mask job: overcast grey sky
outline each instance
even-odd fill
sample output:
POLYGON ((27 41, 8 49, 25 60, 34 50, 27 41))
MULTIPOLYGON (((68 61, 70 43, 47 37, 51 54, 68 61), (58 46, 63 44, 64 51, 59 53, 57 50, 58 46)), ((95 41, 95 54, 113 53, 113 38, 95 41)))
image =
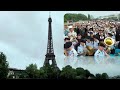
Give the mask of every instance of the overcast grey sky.
MULTIPOLYGON (((32 63, 36 63, 39 67, 43 65, 43 60, 44 62, 47 47, 47 43, 48 27, 48 22, 49 12, 47 11, 6 11, 0 11, 0 51, 4 52, 5 53, 7 57, 7 61, 9 62, 10 67, 20 68, 23 69, 27 66, 32 63)), ((50 13, 53 20, 52 24, 54 48, 56 59, 59 64, 64 62, 63 59, 64 59, 63 50, 63 42, 64 44, 63 38, 64 14, 67 13, 73 13, 74 12, 69 11, 62 11, 56 12, 58 11, 54 11, 50 13)), ((88 13, 91 14, 96 17, 103 15, 106 15, 115 13, 119 13, 120 12, 115 12, 104 11, 98 12, 92 11, 94 12, 88 11, 84 11, 78 12, 74 11, 75 14, 76 13, 82 13, 87 15, 88 13)))

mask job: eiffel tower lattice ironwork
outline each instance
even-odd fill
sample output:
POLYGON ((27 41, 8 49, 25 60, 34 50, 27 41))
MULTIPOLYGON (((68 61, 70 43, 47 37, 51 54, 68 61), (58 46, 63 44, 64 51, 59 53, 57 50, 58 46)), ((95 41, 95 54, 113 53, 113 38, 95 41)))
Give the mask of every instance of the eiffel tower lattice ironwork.
POLYGON ((52 19, 49 15, 48 22, 49 22, 48 31, 48 39, 47 48, 47 52, 45 56, 47 57, 45 57, 44 66, 49 65, 50 65, 50 62, 48 61, 52 61, 52 65, 55 67, 57 67, 57 66, 54 53, 53 45, 52 32, 52 27, 51 22, 52 24, 52 19))

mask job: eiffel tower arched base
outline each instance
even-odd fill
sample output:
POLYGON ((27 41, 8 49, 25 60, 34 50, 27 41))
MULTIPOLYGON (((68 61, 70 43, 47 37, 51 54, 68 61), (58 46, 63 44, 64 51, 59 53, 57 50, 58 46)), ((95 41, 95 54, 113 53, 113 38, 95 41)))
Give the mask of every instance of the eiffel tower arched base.
POLYGON ((57 67, 56 60, 55 59, 55 55, 53 54, 48 54, 44 55, 47 57, 45 57, 44 66, 50 65, 50 62, 49 62, 51 59, 52 63, 51 65, 55 67, 57 67))

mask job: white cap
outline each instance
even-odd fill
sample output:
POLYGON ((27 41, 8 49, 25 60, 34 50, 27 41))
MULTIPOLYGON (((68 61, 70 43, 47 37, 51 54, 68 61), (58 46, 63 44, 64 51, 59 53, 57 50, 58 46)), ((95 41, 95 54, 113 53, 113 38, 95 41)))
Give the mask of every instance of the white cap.
POLYGON ((69 28, 73 28, 73 26, 69 26, 68 28, 71 29, 69 28))

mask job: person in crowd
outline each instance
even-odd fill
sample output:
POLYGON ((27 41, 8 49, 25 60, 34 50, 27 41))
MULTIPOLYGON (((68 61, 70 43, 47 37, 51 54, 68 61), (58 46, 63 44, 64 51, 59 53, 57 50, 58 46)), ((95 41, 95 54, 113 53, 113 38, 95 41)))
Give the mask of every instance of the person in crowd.
POLYGON ((116 38, 115 36, 116 41, 120 41, 120 25, 118 25, 116 32, 116 38))
MULTIPOLYGON (((115 44, 111 45, 113 46, 110 46, 110 54, 114 54, 115 52, 115 44)), ((112 42, 115 43, 115 39, 113 39, 112 35, 113 36, 111 33, 108 33, 108 37, 111 37, 114 41, 112 42)))
POLYGON ((82 35, 82 25, 79 24, 77 29, 76 30, 77 35, 80 34, 82 35))
POLYGON ((93 28, 90 28, 88 32, 87 36, 90 36, 90 33, 93 33, 93 28))
POLYGON ((81 40, 80 43, 80 44, 77 49, 78 56, 82 56, 81 55, 85 56, 87 52, 87 49, 85 44, 85 40, 81 40))
POLYGON ((78 55, 76 51, 72 46, 72 42, 66 42, 64 46, 64 50, 65 56, 71 56, 69 57, 77 56, 78 55))
POLYGON ((99 40, 98 40, 96 35, 93 36, 94 41, 93 44, 94 52, 96 52, 98 48, 99 40))
POLYGON ((96 35, 98 40, 100 40, 100 36, 102 32, 103 34, 103 32, 99 27, 98 33, 96 35))
POLYGON ((75 46, 75 50, 77 51, 77 48, 80 44, 80 40, 81 42, 82 37, 79 33, 77 36, 77 42, 75 46))
POLYGON ((64 45, 66 42, 70 42, 70 38, 66 37, 64 40, 64 45))
POLYGON ((100 33, 99 40, 101 42, 103 42, 105 38, 105 37, 104 33, 100 33))
POLYGON ((70 41, 73 41, 77 36, 76 32, 74 32, 74 29, 71 25, 69 28, 70 33, 69 31, 68 36, 70 39, 70 41))
POLYGON ((64 35, 67 36, 68 36, 69 30, 68 31, 68 26, 66 25, 64 25, 64 35))
POLYGON ((105 47, 106 47, 104 43, 99 43, 98 49, 95 53, 94 55, 95 57, 98 56, 96 57, 103 56, 109 56, 105 51, 105 47))
POLYGON ((93 43, 93 40, 94 42, 93 37, 94 36, 93 32, 90 32, 90 39, 93 43))
POLYGON ((86 42, 86 46, 88 46, 92 48, 93 48, 93 41, 91 41, 91 37, 89 36, 88 35, 86 42))

